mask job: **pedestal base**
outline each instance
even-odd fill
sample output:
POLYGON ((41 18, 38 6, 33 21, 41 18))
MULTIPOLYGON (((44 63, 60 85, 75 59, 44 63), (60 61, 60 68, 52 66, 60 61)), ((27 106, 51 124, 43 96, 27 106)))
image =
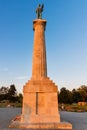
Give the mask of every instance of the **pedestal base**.
POLYGON ((23 93, 24 92, 23 102, 22 115, 14 119, 9 127, 14 128, 22 128, 35 129, 53 129, 64 130, 68 130, 72 129, 72 125, 70 123, 64 122, 60 122, 60 115, 58 109, 58 89, 56 85, 55 85, 53 81, 48 78, 44 78, 39 80, 34 80, 32 79, 28 81, 24 87, 23 93))
POLYGON ((23 103, 21 119, 21 123, 38 123, 36 124, 43 123, 49 123, 49 122, 51 123, 60 122, 60 116, 58 110, 58 91, 57 87, 53 82, 53 81, 48 78, 43 78, 39 80, 34 80, 32 79, 28 81, 24 87, 23 92, 24 94, 23 99, 23 103))
POLYGON ((13 128, 20 128, 33 129, 52 129, 65 130, 71 130, 72 129, 72 125, 70 123, 66 122, 54 123, 49 123, 51 122, 47 123, 20 123, 20 121, 12 121, 11 125, 8 127, 13 128))

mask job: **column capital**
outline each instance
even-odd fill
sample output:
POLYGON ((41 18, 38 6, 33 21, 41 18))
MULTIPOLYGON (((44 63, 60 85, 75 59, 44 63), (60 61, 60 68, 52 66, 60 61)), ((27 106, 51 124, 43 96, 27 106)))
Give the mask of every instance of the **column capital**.
POLYGON ((38 25, 43 25, 44 26, 44 30, 45 30, 46 24, 47 21, 42 19, 35 19, 37 20, 33 20, 33 30, 35 30, 35 27, 38 25))

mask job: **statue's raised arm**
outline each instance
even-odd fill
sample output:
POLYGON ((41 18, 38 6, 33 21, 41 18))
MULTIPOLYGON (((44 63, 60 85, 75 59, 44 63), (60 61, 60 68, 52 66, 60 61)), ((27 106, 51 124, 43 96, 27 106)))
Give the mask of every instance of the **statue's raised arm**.
POLYGON ((42 7, 39 3, 37 10, 36 8, 37 19, 42 19, 42 14, 44 6, 44 4, 42 4, 42 7))

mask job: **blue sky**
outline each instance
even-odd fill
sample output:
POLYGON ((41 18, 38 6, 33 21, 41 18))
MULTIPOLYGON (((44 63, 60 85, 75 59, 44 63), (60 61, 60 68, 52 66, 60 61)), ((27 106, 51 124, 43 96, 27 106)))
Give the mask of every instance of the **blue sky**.
POLYGON ((31 78, 32 62, 33 40, 34 35, 33 28, 33 20, 36 19, 36 15, 35 11, 39 3, 44 3, 45 8, 44 6, 43 19, 47 20, 46 32, 45 33, 46 40, 47 60, 48 76, 59 86, 59 90, 61 87, 65 87, 68 89, 72 90, 73 88, 77 88, 81 85, 83 84, 87 85, 87 0, 0 0, 0 87, 3 86, 8 86, 11 84, 15 84, 18 91, 22 93, 23 85, 31 78))

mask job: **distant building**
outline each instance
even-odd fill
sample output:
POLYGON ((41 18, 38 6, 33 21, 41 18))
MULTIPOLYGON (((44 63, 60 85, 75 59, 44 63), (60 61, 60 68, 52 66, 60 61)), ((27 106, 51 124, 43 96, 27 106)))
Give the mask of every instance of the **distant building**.
POLYGON ((87 104, 87 102, 78 102, 78 105, 83 106, 87 104))

